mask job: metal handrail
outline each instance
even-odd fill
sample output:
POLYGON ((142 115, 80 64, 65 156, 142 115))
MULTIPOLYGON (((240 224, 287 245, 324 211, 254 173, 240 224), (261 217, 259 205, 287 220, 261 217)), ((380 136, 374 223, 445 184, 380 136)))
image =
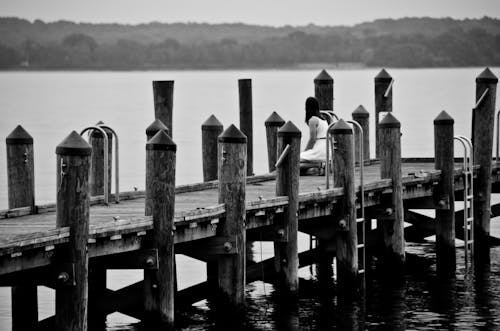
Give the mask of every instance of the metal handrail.
MULTIPOLYGON (((325 169, 326 185, 326 189, 329 189, 329 180, 330 168, 333 168, 330 163, 330 129, 335 125, 336 121, 334 121, 328 126, 326 134, 326 160, 325 169)), ((333 144, 332 142, 332 156, 333 154, 333 144)))
MULTIPOLYGON (((365 234, 366 230, 365 225, 366 219, 365 221, 364 188, 364 132, 362 127, 357 121, 351 120, 346 121, 354 126, 353 127, 357 128, 359 137, 358 141, 359 155, 360 179, 360 204, 362 224, 363 229, 362 230, 362 242, 365 247, 363 250, 364 252, 366 248, 366 239, 365 234)), ((362 260, 363 258, 362 265, 364 270, 366 270, 366 262, 365 255, 363 252, 362 260)), ((355 147, 353 143, 353 148, 355 153, 355 147)), ((358 259, 360 258, 358 255, 358 259)))
POLYGON ((119 141, 118 136, 114 130, 110 127, 106 125, 102 124, 98 124, 99 127, 109 130, 111 132, 115 139, 115 146, 114 150, 115 154, 115 203, 119 203, 120 201, 119 179, 119 141))
POLYGON ((388 97, 390 92, 392 89, 394 81, 394 79, 391 79, 391 81, 389 85, 384 94, 384 98, 387 98, 388 97))
POLYGON ((82 135, 86 132, 92 130, 96 130, 103 134, 104 138, 104 172, 104 202, 107 206, 109 204, 108 185, 108 174, 109 162, 108 158, 109 158, 108 152, 109 144, 107 134, 104 130, 104 129, 98 126, 89 126, 81 131, 80 135, 82 135))
POLYGON ((500 109, 497 113, 496 122, 497 122, 496 139, 496 162, 499 162, 499 154, 500 146, 499 148, 500 142, 500 109))
MULTIPOLYGON (((468 267, 468 243, 469 239, 467 219, 468 219, 467 211, 468 205, 468 191, 469 191, 467 175, 468 171, 471 174, 470 189, 472 196, 473 194, 473 147, 472 143, 470 139, 462 135, 458 135, 453 138, 460 142, 464 149, 463 167, 464 169, 464 240, 465 262, 466 267, 468 267)), ((473 201, 470 201, 470 205, 469 207, 472 217, 474 213, 473 205, 473 201)), ((474 224, 472 224, 471 229, 471 234, 472 240, 474 237, 474 224)), ((474 254, 474 245, 472 245, 471 250, 471 256, 475 255, 474 254)))
POLYGON ((480 107, 479 106, 482 102, 488 93, 489 92, 489 88, 486 88, 482 95, 480 97, 477 101, 474 108, 480 107))
POLYGON ((320 110, 320 113, 323 114, 327 115, 329 118, 331 123, 332 123, 336 120, 337 122, 339 119, 339 117, 332 111, 334 110, 320 110))

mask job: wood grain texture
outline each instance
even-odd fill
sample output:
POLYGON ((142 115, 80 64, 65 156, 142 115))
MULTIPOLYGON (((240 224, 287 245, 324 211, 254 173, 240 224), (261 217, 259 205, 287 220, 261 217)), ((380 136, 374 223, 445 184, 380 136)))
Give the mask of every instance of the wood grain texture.
POLYGON ((354 137, 352 133, 337 133, 334 125, 333 132, 333 136, 336 143, 336 147, 333 160, 334 162, 334 186, 344 188, 344 197, 340 202, 338 210, 335 214, 336 232, 336 251, 337 279, 340 289, 357 288, 352 286, 357 279, 358 269, 358 252, 357 248, 358 240, 357 236, 355 179, 353 147, 354 143, 354 137), (344 228, 341 224, 345 224, 344 228))
POLYGON ((385 255, 388 261, 395 262, 394 266, 399 266, 403 264, 405 259, 404 222, 403 199, 402 171, 401 164, 401 143, 400 139, 401 135, 399 127, 382 127, 381 125, 379 134, 380 142, 380 173, 382 178, 388 178, 392 180, 392 193, 391 197, 392 221, 386 221, 382 222, 383 239, 385 255))
POLYGON ((495 116, 496 98, 496 91, 497 83, 489 80, 479 80, 479 76, 476 80, 476 101, 482 96, 486 89, 488 89, 486 96, 476 109, 473 110, 473 117, 472 140, 474 148, 474 164, 481 165, 474 186, 474 239, 475 255, 482 259, 489 260, 489 245, 488 240, 490 232, 490 215, 491 193, 491 174, 495 116))
POLYGON ((83 331, 87 330, 88 304, 88 257, 87 246, 89 231, 89 211, 90 199, 89 186, 90 156, 70 155, 57 155, 57 176, 58 180, 56 222, 57 227, 70 227, 70 232, 68 249, 58 249, 55 254, 58 262, 74 263, 75 286, 62 286, 56 289, 56 317, 55 321, 57 330, 66 330, 83 331))
POLYGON ((289 152, 283 164, 277 169, 276 184, 276 196, 288 196, 288 204, 283 216, 275 218, 276 235, 283 233, 283 236, 274 242, 275 260, 275 268, 281 284, 277 285, 286 292, 297 293, 299 284, 298 277, 298 244, 297 240, 298 222, 298 209, 299 205, 298 201, 299 189, 300 167, 300 148, 301 136, 294 134, 279 133, 277 143, 277 155, 281 154, 288 144, 290 148, 289 152), (286 242, 281 239, 286 237, 286 242))
POLYGON ((174 85, 174 81, 153 81, 153 89, 154 109, 155 119, 159 119, 168 128, 169 136, 173 138, 173 107, 174 85))
POLYGON ((91 196, 104 195, 104 157, 108 157, 108 196, 111 196, 112 180, 112 167, 113 135, 108 129, 102 129, 107 132, 108 146, 108 150, 105 154, 104 147, 104 138, 100 131, 93 130, 90 136, 89 142, 92 147, 92 151, 90 179, 90 192, 91 196))
POLYGON ((247 137, 247 176, 251 176, 254 174, 253 165, 253 112, 252 89, 252 79, 238 79, 239 95, 239 118, 240 124, 239 128, 247 137))
POLYGON ((232 305, 238 306, 244 304, 244 290, 246 273, 245 248, 245 231, 246 213, 245 209, 247 162, 247 145, 244 143, 227 143, 219 141, 218 156, 219 167, 218 176, 220 184, 218 190, 218 203, 225 203, 226 209, 226 215, 225 219, 221 219, 216 232, 218 236, 230 237, 236 240, 238 254, 230 255, 218 255, 218 279, 219 291, 224 299, 232 305))
POLYGON ((434 121, 434 132, 435 166, 437 170, 441 170, 441 180, 436 188, 435 201, 439 207, 436 211, 436 252, 437 272, 441 275, 454 275, 456 268, 455 237, 455 199, 454 194, 455 190, 454 185, 454 127, 452 121, 434 121), (444 205, 439 203, 444 201, 444 205))
MULTIPOLYGON (((147 149, 146 154, 146 203, 145 214, 153 216, 153 230, 149 237, 151 248, 158 248, 158 270, 144 270, 144 306, 147 316, 147 322, 162 328, 172 329, 174 324, 175 265, 174 242, 173 232, 174 228, 175 184, 175 150, 163 150, 147 149)), ((160 134, 165 134, 162 130, 150 142, 154 141, 160 134)))

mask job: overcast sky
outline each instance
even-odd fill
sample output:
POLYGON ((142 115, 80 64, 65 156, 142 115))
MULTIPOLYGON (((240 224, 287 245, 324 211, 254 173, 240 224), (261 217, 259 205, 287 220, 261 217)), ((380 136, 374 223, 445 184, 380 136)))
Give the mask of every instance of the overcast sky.
POLYGON ((239 22, 253 24, 278 26, 287 25, 303 25, 311 23, 318 25, 351 25, 380 18, 394 18, 422 16, 464 18, 479 18, 485 16, 500 18, 500 0, 335 0, 0 0, 0 16, 16 16, 32 20, 39 19, 46 21, 54 21, 63 19, 81 22, 112 22, 136 24, 154 21, 167 22, 206 22, 210 23, 239 22))

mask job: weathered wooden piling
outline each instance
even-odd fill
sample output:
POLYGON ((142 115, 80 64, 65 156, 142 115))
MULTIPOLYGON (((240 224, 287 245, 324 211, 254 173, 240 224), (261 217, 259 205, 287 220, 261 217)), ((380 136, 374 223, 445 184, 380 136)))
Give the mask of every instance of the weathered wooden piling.
MULTIPOLYGON (((370 161, 370 140, 369 133, 370 135, 369 124, 369 113, 361 104, 353 111, 352 115, 352 119, 360 124, 362 128, 363 132, 363 155, 364 161, 370 161)), ((359 143, 360 135, 355 135, 355 161, 360 163, 359 156, 359 143)))
POLYGON ((498 79, 487 67, 476 79, 476 106, 473 112, 473 118, 472 141, 474 148, 474 163, 480 166, 474 186, 474 248, 476 261, 483 260, 489 260, 490 209, 491 195, 491 184, 492 154, 494 131, 495 114, 496 90, 498 79))
MULTIPOLYGON (((35 212, 34 187, 34 159, 33 138, 22 126, 18 125, 6 138, 7 164, 8 198, 8 205, 9 209, 24 207, 31 207, 33 213, 35 212)), ((12 313, 12 331, 18 331, 33 329, 38 321, 37 292, 37 286, 13 286, 11 291, 12 313)))
POLYGON ((80 331, 87 330, 88 300, 88 255, 87 246, 89 231, 89 210, 90 202, 89 179, 92 148, 75 130, 56 147, 57 161, 57 188, 56 221, 57 227, 70 227, 70 233, 68 248, 56 247, 56 259, 59 265, 72 265, 73 276, 64 271, 60 272, 58 276, 59 286, 56 290, 56 330, 67 330, 80 331))
POLYGON ((244 291, 246 276, 245 247, 246 235, 245 229, 246 215, 245 199, 246 187, 246 177, 247 139, 244 134, 232 124, 218 137, 218 159, 219 163, 218 178, 219 203, 225 203, 226 216, 217 227, 217 235, 227 239, 224 246, 228 254, 218 254, 218 284, 220 297, 234 307, 244 304, 244 291))
POLYGON ((161 120, 168 129, 168 133, 170 137, 173 137, 173 103, 174 81, 153 81, 153 91, 155 114, 155 119, 161 120))
MULTIPOLYGON (((98 130, 91 130, 89 142, 92 147, 91 169, 90 178, 90 192, 91 196, 104 195, 104 171, 108 171, 108 197, 111 193, 112 181, 112 163, 113 147, 112 149, 113 134, 109 129, 103 128, 106 133, 108 141, 108 151, 104 151, 105 145, 104 135, 98 130), (104 158, 108 157, 108 169, 104 170, 104 158)), ((95 125, 104 124, 100 122, 95 125)))
POLYGON ((392 97, 393 99, 392 87, 393 79, 385 69, 382 69, 374 79, 375 83, 375 131, 376 157, 379 158, 380 156, 380 149, 379 122, 388 112, 392 112, 392 97))
POLYGON ((146 189, 145 214, 153 216, 153 231, 149 240, 151 247, 158 249, 158 270, 144 270, 144 307, 146 314, 146 323, 151 323, 157 327, 172 329, 174 324, 175 265, 174 244, 174 215, 175 193, 175 177, 176 145, 163 129, 147 142, 146 147, 146 189))
POLYGON ((357 246, 358 242, 356 217, 355 190, 354 153, 354 143, 353 130, 345 121, 341 119, 331 128, 336 147, 333 158, 334 166, 334 180, 335 186, 344 188, 344 197, 339 204, 339 208, 335 215, 336 239, 337 284, 339 290, 358 289, 354 286, 357 282, 358 268, 358 253, 357 246))
POLYGON ((277 165, 276 174, 276 196, 288 196, 288 206, 284 214, 280 217, 275 217, 276 239, 274 242, 275 260, 275 267, 279 282, 278 287, 287 292, 294 293, 298 293, 298 269, 299 269, 297 236, 298 228, 298 201, 300 169, 300 150, 301 132, 290 120, 278 130, 277 151, 277 156, 281 163, 277 165))
POLYGON ((275 165, 277 160, 277 137, 278 129, 286 123, 275 111, 265 120, 266 134, 267 142, 268 164, 268 168, 270 173, 276 169, 275 165))
POLYGON ((454 276, 456 268, 455 238, 454 177, 454 119, 447 112, 443 111, 434 119, 434 136, 435 166, 436 170, 441 170, 441 180, 439 184, 435 189, 435 193, 434 198, 436 206, 436 249, 437 269, 438 275, 449 276, 454 276))
POLYGON ((238 79, 239 93, 239 109, 240 129, 243 134, 247 137, 247 176, 252 176, 254 172, 253 169, 253 117, 252 94, 252 79, 238 79))
POLYGON ((223 126, 219 120, 212 114, 201 126, 202 136, 202 151, 203 173, 203 180, 204 182, 218 179, 217 178, 218 167, 217 156, 217 150, 218 144, 217 140, 219 135, 223 132, 223 126))
POLYGON ((380 222, 382 225, 383 241, 383 260, 394 267, 398 267, 402 266, 405 260, 404 221, 403 212, 401 159, 400 122, 389 112, 379 124, 380 131, 379 133, 380 145, 381 179, 387 178, 392 180, 392 193, 389 201, 386 207, 386 214, 387 218, 380 222))
POLYGON ((334 82, 333 78, 329 75, 325 69, 324 69, 315 77, 314 81, 315 93, 315 97, 318 101, 320 110, 334 110, 333 106, 334 96, 334 82))
POLYGON ((168 135, 169 133, 168 129, 166 126, 161 120, 157 119, 156 119, 146 128, 146 132, 147 140, 148 141, 156 135, 159 131, 164 130, 168 135))

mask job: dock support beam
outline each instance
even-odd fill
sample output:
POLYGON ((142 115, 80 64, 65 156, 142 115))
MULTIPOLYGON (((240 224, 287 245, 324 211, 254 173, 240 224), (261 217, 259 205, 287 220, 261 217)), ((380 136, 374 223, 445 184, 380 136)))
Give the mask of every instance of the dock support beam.
POLYGON ((438 275, 448 277, 454 277, 456 269, 455 236, 455 225, 454 172, 454 121, 452 117, 443 110, 434 121, 435 170, 441 170, 441 180, 439 185, 435 188, 436 218, 436 248, 437 270, 438 275))
MULTIPOLYGON (((19 125, 9 135, 6 139, 8 184, 8 205, 9 209, 29 206, 34 212, 34 158, 33 139, 25 129, 19 125)), ((12 314, 12 331, 20 331, 33 329, 38 321, 37 292, 37 286, 13 286, 11 292, 12 314)))
POLYGON ((334 176, 334 182, 336 187, 342 187, 344 190, 344 196, 339 205, 338 215, 335 215, 336 241, 337 287, 342 292, 356 291, 358 287, 358 253, 357 246, 358 242, 357 233, 356 213, 355 194, 354 149, 354 137, 352 128, 341 118, 331 129, 336 146, 333 160, 335 169, 334 176))
POLYGON ((74 273, 73 284, 68 284, 70 276, 63 272, 57 278, 62 284, 56 290, 56 303, 55 326, 56 330, 62 330, 83 331, 87 330, 88 304, 88 255, 87 246, 89 231, 89 212, 90 202, 89 179, 92 147, 74 130, 65 140, 56 147, 57 161, 57 188, 56 221, 57 227, 70 227, 69 243, 67 248, 60 247, 56 248, 56 258, 58 263, 73 263, 74 273))
POLYGON ((476 79, 476 101, 477 105, 473 111, 473 118, 472 141, 474 149, 474 163, 480 166, 474 186, 474 246, 475 262, 483 261, 489 264, 489 245, 490 223, 491 182, 492 154, 494 131, 496 90, 498 79, 487 67, 476 79))
POLYGON ((405 258, 404 223, 402 191, 402 178, 401 163, 400 122, 390 113, 389 112, 379 124, 380 151, 381 173, 382 180, 388 178, 392 180, 392 192, 390 200, 387 203, 387 219, 382 220, 377 223, 382 225, 383 243, 383 259, 387 266, 391 266, 394 268, 403 267, 405 258))
POLYGON ((223 132, 223 126, 219 120, 212 114, 201 126, 202 136, 202 151, 203 173, 203 181, 205 182, 217 179, 218 166, 217 159, 217 148, 218 144, 217 140, 219 135, 223 132))
POLYGON ((226 217, 222 219, 217 228, 217 235, 229 239, 223 247, 234 254, 218 254, 218 290, 222 302, 227 302, 232 309, 244 304, 244 292, 246 273, 245 249, 246 233, 245 228, 246 216, 245 197, 247 166, 247 137, 233 125, 232 125, 218 137, 218 155, 219 203, 225 203, 226 217))
POLYGON ((392 112, 392 101, 393 95, 392 90, 392 81, 393 79, 385 69, 382 69, 379 73, 375 78, 375 131, 376 157, 380 159, 380 144, 379 127, 379 123, 384 116, 389 112, 392 112))
MULTIPOLYGON (((91 196, 104 195, 104 172, 108 171, 108 197, 111 193, 112 181, 112 153, 113 149, 112 146, 113 134, 109 129, 103 128, 107 135, 108 143, 108 151, 104 151, 104 138, 102 133, 97 130, 91 130, 89 142, 92 147, 91 169, 90 178, 90 192, 91 196), (104 158, 108 157, 108 169, 104 169, 104 158)), ((104 122, 98 122, 96 125, 97 127, 104 122)))
POLYGON ((162 329, 173 329, 174 325, 175 266, 174 243, 174 215, 175 193, 175 171, 176 151, 177 147, 165 131, 161 130, 146 143, 146 189, 145 214, 153 216, 153 231, 149 241, 152 247, 158 249, 158 270, 144 270, 144 307, 146 315, 146 323, 162 329))
POLYGON ((282 163, 278 166, 276 174, 276 196, 288 196, 288 207, 282 216, 275 218, 275 222, 277 238, 274 242, 275 262, 275 267, 278 278, 278 286, 284 293, 294 294, 298 294, 298 268, 299 270, 297 235, 298 231, 298 201, 300 169, 300 153, 301 131, 290 121, 278 130, 277 153, 278 158, 288 147, 288 151, 282 163))
POLYGON ((239 109, 240 129, 243 134, 247 137, 247 176, 253 176, 254 172, 253 165, 253 116, 252 93, 252 79, 238 79, 239 93, 239 109))
POLYGON ((173 138, 173 101, 174 81, 153 81, 153 93, 154 101, 155 119, 158 119, 163 122, 163 124, 167 126, 169 136, 173 138))
POLYGON ((315 97, 318 101, 320 110, 328 110, 333 111, 334 109, 333 105, 334 101, 334 81, 332 77, 328 74, 326 70, 323 69, 318 76, 315 77, 314 82, 315 97))
MULTIPOLYGON (((363 161, 370 161, 370 141, 369 118, 369 113, 361 104, 353 111, 352 115, 352 119, 358 123, 359 123, 362 128, 363 132, 363 161)), ((360 163, 359 156, 359 139, 361 139, 361 135, 357 134, 355 136, 355 159, 356 163, 360 163)))
POLYGON ((265 120, 266 134, 267 142, 268 164, 268 168, 270 173, 276 169, 275 165, 277 160, 277 133, 279 128, 285 124, 285 122, 275 111, 265 120))

